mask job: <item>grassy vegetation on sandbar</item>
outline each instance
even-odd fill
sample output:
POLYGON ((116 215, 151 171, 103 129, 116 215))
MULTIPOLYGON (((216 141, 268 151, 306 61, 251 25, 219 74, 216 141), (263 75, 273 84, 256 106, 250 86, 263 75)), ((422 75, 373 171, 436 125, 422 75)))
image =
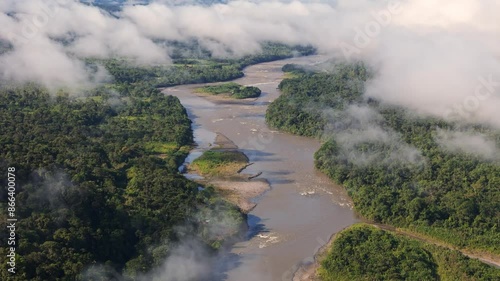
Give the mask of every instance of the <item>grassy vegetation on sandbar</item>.
POLYGON ((213 95, 218 95, 222 94, 232 98, 239 99, 252 98, 256 98, 261 95, 261 91, 259 88, 251 86, 245 86, 232 82, 222 84, 218 85, 200 87, 195 90, 200 93, 205 93, 213 95))
POLYGON ((241 152, 237 151, 228 151, 210 150, 207 151, 190 165, 190 168, 196 171, 198 174, 206 176, 217 176, 221 177, 230 176, 237 174, 239 170, 246 166, 248 162, 247 156, 241 152))

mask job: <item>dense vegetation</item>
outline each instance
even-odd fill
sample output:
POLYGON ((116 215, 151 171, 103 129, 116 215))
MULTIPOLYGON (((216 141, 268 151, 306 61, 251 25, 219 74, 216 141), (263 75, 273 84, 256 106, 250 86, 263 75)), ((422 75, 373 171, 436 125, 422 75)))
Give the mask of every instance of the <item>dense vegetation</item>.
POLYGON ((266 116, 266 120, 269 125, 282 130, 301 135, 310 136, 319 136, 326 124, 326 120, 322 117, 322 110, 340 110, 345 108, 349 104, 360 101, 363 90, 363 82, 367 79, 368 75, 366 70, 362 64, 356 64, 352 65, 337 65, 335 69, 330 73, 309 73, 297 71, 297 66, 289 65, 285 65, 284 69, 304 74, 295 78, 283 80, 278 87, 282 93, 279 98, 269 105, 266 116))
POLYGON ((259 88, 251 86, 243 86, 239 84, 232 82, 227 83, 222 83, 224 84, 206 86, 196 89, 199 93, 206 93, 214 95, 219 95, 223 94, 229 97, 237 99, 256 98, 261 95, 261 91, 259 88))
POLYGON ((346 151, 338 146, 334 138, 328 141, 316 154, 317 166, 335 180, 347 188, 355 203, 357 209, 363 216, 376 221, 409 228, 440 239, 460 247, 468 247, 481 249, 498 254, 500 250, 500 232, 498 228, 500 221, 500 165, 480 158, 476 156, 462 153, 452 153, 441 148, 435 139, 436 131, 448 126, 437 120, 414 118, 399 110, 391 109, 381 109, 385 124, 399 134, 404 142, 417 148, 421 153, 425 160, 417 164, 383 161, 385 156, 391 157, 394 148, 387 145, 377 145, 367 148, 374 143, 362 143, 354 150, 356 156, 362 153, 378 153, 382 161, 360 166, 353 157, 345 157, 346 151))
MULTIPOLYGON (((6 171, 8 166, 16 167, 17 197, 17 275, 11 280, 80 280, 82 271, 92 265, 104 265, 108 268, 134 276, 160 264, 180 238, 174 228, 179 225, 192 229, 193 239, 203 241, 207 248, 220 245, 220 241, 237 232, 244 223, 244 219, 237 209, 216 198, 212 190, 198 191, 198 185, 185 179, 176 169, 187 153, 192 142, 191 124, 184 109, 177 98, 163 95, 157 90, 131 86, 119 96, 105 89, 98 89, 90 93, 88 98, 73 98, 61 93, 54 98, 41 88, 33 85, 17 88, 4 88, 0 93, 0 115, 2 134, 0 138, 0 169, 6 171), (217 208, 217 216, 233 217, 234 229, 214 238, 207 229, 217 224, 217 218, 212 218, 213 225, 209 225, 199 219, 217 208)), ((2 263, 5 267, 6 248, 2 246, 0 252, 2 263)), ((1 244, 6 246, 6 232, 1 232, 1 244)), ((2 280, 7 280, 8 273, 4 268, 0 274, 2 280)), ((6 213, 2 212, 2 228, 5 229, 6 213)), ((1 208, 6 210, 6 200, 2 200, 1 208)))
MULTIPOLYGON (((382 105, 375 101, 362 99, 363 83, 369 76, 361 64, 336 66, 331 72, 302 72, 298 77, 285 80, 279 85, 283 95, 269 106, 266 118, 271 126, 294 133, 310 136, 322 136, 325 142, 315 156, 317 167, 346 188, 354 202, 356 210, 368 219, 410 229, 460 247, 467 247, 500 254, 500 166, 497 161, 488 160, 469 153, 450 151, 442 147, 435 138, 440 131, 458 131, 459 125, 447 123, 436 118, 422 118, 401 109, 382 105), (361 119, 370 115, 370 121, 361 119), (354 115, 352 109, 359 110, 354 115)), ((497 147, 500 147, 500 133, 491 129, 476 126, 466 129, 473 133, 479 132, 496 138, 497 147)))
POLYGON ((89 61, 90 65, 97 62, 103 63, 108 71, 112 74, 116 82, 120 84, 138 83, 147 84, 153 87, 167 87, 182 84, 201 83, 232 80, 244 76, 238 65, 232 63, 218 62, 213 60, 195 59, 188 59, 180 60, 173 64, 169 65, 145 66, 135 66, 126 60, 120 59, 110 59, 103 61, 89 61))
POLYGON ((406 239, 402 239, 382 230, 367 226, 354 226, 338 234, 338 236, 334 241, 328 254, 322 262, 320 273, 323 280, 413 280, 417 281, 422 280, 439 280, 437 277, 437 267, 434 262, 432 255, 420 247, 414 241, 413 243, 406 239))
POLYGON ((500 271, 495 269, 476 260, 470 259, 457 252, 404 237, 370 226, 362 224, 353 226, 339 233, 334 240, 330 249, 322 262, 319 271, 320 278, 325 281, 358 280, 441 280, 445 281, 466 280, 498 280, 500 276, 500 271))

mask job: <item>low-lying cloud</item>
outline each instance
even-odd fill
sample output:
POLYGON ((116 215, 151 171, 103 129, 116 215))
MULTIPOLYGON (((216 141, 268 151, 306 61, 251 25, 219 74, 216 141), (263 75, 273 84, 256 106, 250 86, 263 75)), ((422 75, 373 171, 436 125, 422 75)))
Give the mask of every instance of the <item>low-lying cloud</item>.
POLYGON ((445 150, 455 153, 463 153, 476 155, 487 160, 500 160, 500 148, 498 148, 494 139, 483 134, 470 132, 438 130, 435 137, 436 142, 445 150))
POLYGON ((372 108, 365 106, 351 105, 344 111, 339 112, 331 111, 326 111, 324 115, 328 121, 324 134, 324 138, 329 138, 332 134, 340 150, 339 154, 352 163, 359 166, 367 166, 376 163, 382 165, 413 165, 422 166, 426 164, 426 159, 417 148, 406 143, 402 140, 400 134, 391 129, 382 126, 383 120, 382 116, 372 108), (365 149, 360 149, 360 146, 365 146, 368 145, 365 149), (372 145, 376 147, 369 147, 372 145))
POLYGON ((500 3, 486 0, 446 0, 437 2, 428 0, 374 1, 365 0, 311 1, 235 1, 210 5, 195 5, 203 1, 156 1, 147 5, 128 5, 115 17, 98 8, 69 0, 33 0, 23 1, 7 0, 0 3, 0 23, 3 28, 0 38, 13 44, 13 50, 0 56, 0 76, 2 80, 23 82, 33 80, 56 87, 103 80, 103 75, 90 75, 80 59, 86 57, 104 58, 112 56, 129 57, 140 63, 169 63, 168 47, 154 42, 169 40, 186 41, 195 38, 216 56, 238 56, 258 52, 262 41, 275 41, 292 44, 312 44, 322 52, 338 59, 363 59, 378 72, 368 85, 366 95, 386 102, 411 108, 425 114, 456 120, 484 123, 500 128, 500 44, 500 27, 497 21, 500 3), (484 80, 491 82, 484 86, 484 80))
POLYGON ((427 0, 377 1, 361 0, 313 1, 231 1, 222 4, 194 5, 198 2, 159 1, 144 5, 127 5, 116 17, 98 8, 70 0, 34 0, 22 1, 6 0, 0 4, 1 39, 8 42, 13 48, 0 56, 0 78, 4 81, 26 82, 36 81, 52 87, 83 85, 107 79, 105 73, 90 73, 81 59, 88 57, 104 58, 116 56, 130 58, 139 63, 169 63, 169 47, 155 42, 162 41, 185 41, 196 39, 216 56, 238 56, 258 52, 262 41, 275 41, 291 44, 313 44, 321 52, 338 59, 363 60, 377 71, 374 77, 366 86, 366 95, 393 104, 404 106, 425 114, 455 120, 489 124, 500 129, 500 27, 497 22, 500 3, 484 0, 446 0, 438 2, 427 0))

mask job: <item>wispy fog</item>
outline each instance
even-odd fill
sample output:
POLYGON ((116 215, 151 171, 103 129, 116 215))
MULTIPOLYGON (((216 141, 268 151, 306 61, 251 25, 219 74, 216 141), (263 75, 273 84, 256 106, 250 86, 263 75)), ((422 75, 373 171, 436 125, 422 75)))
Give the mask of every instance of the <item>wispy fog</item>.
POLYGON ((20 82, 34 80, 55 87, 96 82, 105 78, 104 74, 89 74, 80 59, 86 57, 106 58, 112 56, 129 57, 140 63, 169 63, 167 47, 153 43, 159 40, 176 40, 183 41, 195 38, 216 56, 235 56, 258 52, 260 42, 269 40, 293 44, 312 44, 322 52, 338 59, 363 59, 377 71, 375 78, 369 83, 366 94, 390 103, 405 106, 426 114, 436 115, 450 119, 485 123, 500 127, 500 96, 500 27, 497 20, 500 3, 486 0, 445 0, 441 1, 421 0, 386 1, 355 0, 321 1, 229 1, 225 4, 195 5, 204 1, 159 1, 144 5, 128 5, 115 17, 95 7, 69 0, 29 0, 23 1, 7 0, 0 3, 1 38, 10 42, 14 49, 0 56, 0 76, 3 80, 20 82))

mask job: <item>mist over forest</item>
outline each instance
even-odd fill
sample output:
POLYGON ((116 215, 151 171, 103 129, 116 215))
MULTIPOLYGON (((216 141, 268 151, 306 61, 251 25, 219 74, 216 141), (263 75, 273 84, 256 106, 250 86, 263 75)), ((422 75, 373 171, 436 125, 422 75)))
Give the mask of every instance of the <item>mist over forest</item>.
MULTIPOLYGON (((162 89, 179 85, 230 82, 205 88, 205 94, 227 94, 251 103, 268 94, 258 88, 228 81, 243 77, 246 67, 262 63, 307 56, 318 57, 314 65, 284 64, 279 98, 266 101, 265 123, 271 130, 317 139, 322 145, 314 155, 314 167, 346 190, 355 211, 364 221, 398 231, 356 225, 340 233, 318 262, 317 280, 462 280, 498 280, 500 271, 475 259, 500 264, 500 47, 499 2, 484 0, 392 0, 251 0, 165 0, 147 1, 5 0, 0 2, 0 129, 0 170, 16 172, 16 249, 12 251, 8 232, 1 232, 0 261, 5 265, 15 257, 16 275, 2 267, 1 280, 145 280, 180 281, 203 280, 230 280, 228 266, 220 264, 234 244, 248 238, 248 212, 227 199, 227 195, 211 184, 205 185, 182 176, 184 161, 196 144, 192 115, 178 97, 165 94, 162 89), (369 261, 361 265, 357 259, 369 256, 369 261)), ((6 189, 0 193, 1 208, 6 210, 13 193, 6 189)), ((209 155, 202 159, 220 168, 225 159, 210 159, 209 155)), ((2 213, 0 227, 7 228, 8 213, 2 213)))
POLYGON ((197 1, 155 1, 145 5, 125 5, 117 15, 113 16, 97 7, 76 2, 59 0, 55 1, 3 1, 0 8, 3 12, 0 19, 4 28, 1 37, 9 52, 2 51, 0 73, 3 80, 16 81, 37 81, 52 87, 100 82, 106 78, 105 72, 88 73, 82 58, 128 57, 138 63, 169 63, 171 59, 171 47, 165 42, 195 39, 215 57, 223 58, 254 54, 260 50, 259 42, 272 41, 288 44, 310 44, 318 48, 318 52, 342 60, 363 60, 376 70, 374 78, 368 83, 365 95, 393 104, 401 105, 427 115, 485 123, 498 127, 498 79, 500 75, 498 59, 498 27, 495 16, 499 4, 489 1, 446 1, 438 3, 431 1, 291 1, 233 1, 199 6, 197 1))

